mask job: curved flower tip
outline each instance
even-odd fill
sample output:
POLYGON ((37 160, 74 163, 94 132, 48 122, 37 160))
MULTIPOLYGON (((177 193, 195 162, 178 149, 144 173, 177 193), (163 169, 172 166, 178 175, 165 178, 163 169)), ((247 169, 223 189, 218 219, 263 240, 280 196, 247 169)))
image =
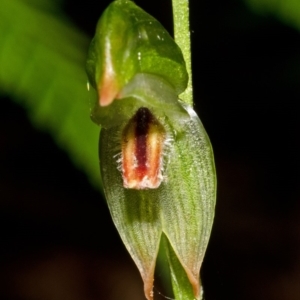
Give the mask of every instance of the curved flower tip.
POLYGON ((200 296, 201 287, 199 279, 199 272, 196 273, 198 274, 194 274, 189 270, 185 268, 184 268, 186 272, 187 276, 192 287, 195 298, 196 299, 201 299, 200 296))
POLYGON ((153 290, 154 274, 155 264, 153 264, 153 265, 149 271, 144 277, 142 274, 142 277, 144 285, 144 293, 147 300, 153 300, 153 290))

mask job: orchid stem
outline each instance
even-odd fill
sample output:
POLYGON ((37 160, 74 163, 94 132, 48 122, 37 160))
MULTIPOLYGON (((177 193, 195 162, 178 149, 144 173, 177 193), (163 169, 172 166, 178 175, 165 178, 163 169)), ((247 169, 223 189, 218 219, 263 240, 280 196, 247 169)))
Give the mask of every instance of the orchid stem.
POLYGON ((180 99, 189 105, 193 105, 193 94, 192 83, 191 60, 191 41, 190 37, 189 14, 189 0, 172 0, 173 12, 174 34, 175 40, 181 49, 186 63, 186 66, 189 77, 189 80, 187 88, 181 95, 180 93, 180 99))

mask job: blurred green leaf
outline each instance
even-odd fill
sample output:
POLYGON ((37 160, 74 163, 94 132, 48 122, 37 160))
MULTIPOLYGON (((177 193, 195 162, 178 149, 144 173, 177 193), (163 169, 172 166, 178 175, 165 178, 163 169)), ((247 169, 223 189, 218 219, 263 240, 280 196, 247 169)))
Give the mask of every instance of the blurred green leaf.
POLYGON ((275 16, 288 25, 300 30, 300 0, 244 0, 255 12, 263 14, 271 14, 275 16))
POLYGON ((97 154, 97 149, 99 133, 99 128, 90 121, 89 114, 90 108, 89 99, 94 97, 93 92, 88 93, 86 85, 87 79, 84 66, 89 42, 88 38, 70 23, 57 16, 57 7, 58 1, 41 0, 37 1, 19 0, 0 0, 0 92, 10 95, 13 99, 25 107, 31 120, 37 128, 50 132, 57 143, 69 153, 72 160, 77 166, 88 174, 90 181, 99 189, 100 184, 99 166, 97 154))

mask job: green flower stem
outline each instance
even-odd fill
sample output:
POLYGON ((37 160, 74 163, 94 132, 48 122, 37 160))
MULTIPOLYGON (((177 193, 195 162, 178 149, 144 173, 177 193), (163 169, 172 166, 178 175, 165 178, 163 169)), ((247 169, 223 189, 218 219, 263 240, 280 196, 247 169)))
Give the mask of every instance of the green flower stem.
POLYGON ((86 82, 86 75, 83 68, 86 57, 86 51, 89 41, 89 37, 80 32, 73 24, 62 17, 58 1, 38 0, 34 1, 14 0, 0 0, 0 92, 9 95, 11 99, 26 109, 29 119, 38 130, 43 130, 51 134, 58 146, 64 149, 70 158, 77 167, 86 173, 94 187, 101 189, 97 154, 96 147, 99 136, 99 128, 93 125, 89 117, 89 100, 94 99, 94 92, 87 93, 86 82))
POLYGON ((188 85, 185 91, 180 95, 180 99, 181 99, 188 104, 191 105, 193 104, 193 95, 192 82, 191 59, 191 44, 190 37, 189 14, 189 0, 172 0, 173 10, 174 33, 175 41, 178 44, 182 51, 184 59, 186 63, 186 67, 188 74, 189 78, 188 85))

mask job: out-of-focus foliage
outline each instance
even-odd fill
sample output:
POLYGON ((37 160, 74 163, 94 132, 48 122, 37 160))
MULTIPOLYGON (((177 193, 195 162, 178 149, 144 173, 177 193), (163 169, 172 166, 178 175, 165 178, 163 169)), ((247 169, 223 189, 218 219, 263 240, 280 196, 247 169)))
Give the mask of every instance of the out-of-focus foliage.
POLYGON ((272 14, 282 20, 283 22, 300 30, 300 0, 245 0, 248 5, 256 12, 266 14, 272 14))
POLYGON ((63 19, 57 6, 60 1, 42 0, 0 0, 0 92, 8 95, 27 109, 31 121, 40 129, 49 131, 60 146, 69 152, 70 156, 76 165, 87 173, 92 183, 98 187, 100 178, 97 154, 99 128, 90 121, 89 114, 89 99, 92 95, 88 93, 86 86, 87 78, 85 72, 85 62, 89 39, 70 23, 63 19))

